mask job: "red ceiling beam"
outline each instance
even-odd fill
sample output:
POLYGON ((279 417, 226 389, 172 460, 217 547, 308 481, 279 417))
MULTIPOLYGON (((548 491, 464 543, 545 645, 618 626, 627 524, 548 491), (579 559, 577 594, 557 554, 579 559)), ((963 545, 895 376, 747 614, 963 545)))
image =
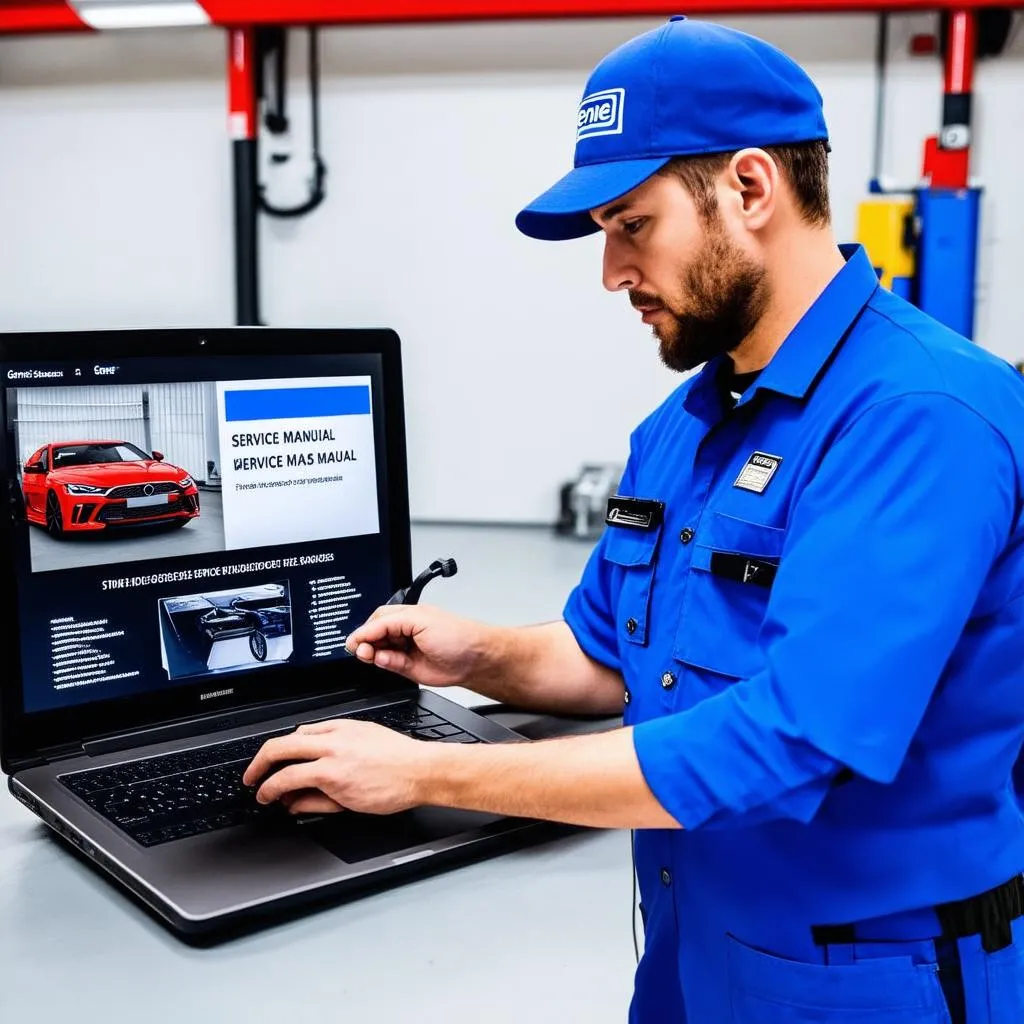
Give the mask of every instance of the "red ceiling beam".
POLYGON ((23 0, 23 2, 0 2, 0 33, 40 33, 84 30, 88 28, 73 9, 63 0, 23 0))
MULTIPOLYGON (((182 9, 201 7, 214 25, 229 26, 267 24, 383 24, 394 23, 668 15, 679 11, 681 0, 200 0, 176 5, 182 9)), ((845 0, 694 0, 681 6, 691 15, 806 13, 935 10, 951 9, 970 10, 983 6, 1015 8, 1024 6, 1024 0, 845 0)), ((0 34, 87 30, 90 4, 81 0, 0 0, 0 34), (75 12, 80 6, 85 19, 75 12)), ((147 23, 145 0, 113 0, 100 4, 92 5, 120 9, 119 25, 130 28, 132 7, 139 9, 139 26, 147 23)))
POLYGON ((682 4, 677 0, 200 0, 214 23, 283 23, 371 23, 665 15, 678 13, 681 7, 689 14, 753 13, 927 10, 989 6, 1021 7, 1023 0, 987 0, 966 4, 959 0, 785 0, 697 0, 682 4))

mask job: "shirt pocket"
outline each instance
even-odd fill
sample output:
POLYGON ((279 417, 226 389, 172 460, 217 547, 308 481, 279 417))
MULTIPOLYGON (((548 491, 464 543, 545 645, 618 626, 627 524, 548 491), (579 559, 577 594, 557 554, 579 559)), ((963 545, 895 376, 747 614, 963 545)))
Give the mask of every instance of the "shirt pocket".
POLYGON ((753 948, 727 936, 728 974, 732 1013, 731 1024, 818 1024, 825 1021, 847 1024, 948 1024, 949 1019, 935 964, 916 964, 909 955, 862 960, 849 965, 817 965, 787 960, 753 948))
POLYGON ((763 666, 763 657, 758 645, 759 635, 766 613, 775 569, 780 563, 785 535, 784 529, 742 519, 713 510, 705 515, 700 525, 682 604, 673 656, 686 664, 736 679, 752 676, 763 666))
POLYGON ((657 550, 663 528, 660 524, 650 529, 642 530, 613 526, 607 527, 608 533, 603 554, 604 558, 619 569, 620 583, 616 605, 616 632, 620 641, 643 646, 648 642, 649 616, 657 550))

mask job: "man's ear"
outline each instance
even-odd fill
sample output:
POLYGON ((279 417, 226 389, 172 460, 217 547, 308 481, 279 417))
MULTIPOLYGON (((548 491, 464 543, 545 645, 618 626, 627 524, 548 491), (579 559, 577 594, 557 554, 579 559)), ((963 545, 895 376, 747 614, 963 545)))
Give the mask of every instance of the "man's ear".
POLYGON ((733 212, 740 217, 748 229, 757 230, 765 226, 773 214, 780 190, 780 176, 778 167, 773 158, 763 149, 749 148, 738 151, 733 155, 725 172, 723 183, 732 200, 733 212))

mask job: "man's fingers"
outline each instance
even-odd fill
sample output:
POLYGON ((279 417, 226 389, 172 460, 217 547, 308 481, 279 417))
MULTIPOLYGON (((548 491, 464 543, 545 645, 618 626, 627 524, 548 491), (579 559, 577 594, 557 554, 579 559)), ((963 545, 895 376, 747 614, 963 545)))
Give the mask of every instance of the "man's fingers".
POLYGON ((416 612, 412 612, 408 606, 386 606, 374 612, 369 619, 350 633, 346 643, 347 650, 355 653, 361 644, 378 644, 385 640, 391 643, 402 643, 413 636, 418 628, 416 612))
POLYGON ((382 650, 377 652, 373 660, 375 666, 397 674, 408 675, 413 672, 413 660, 407 653, 395 650, 382 650))
POLYGON ((385 639, 377 642, 376 646, 368 642, 359 642, 353 652, 358 659, 369 664, 373 664, 377 655, 380 651, 394 651, 407 653, 411 649, 412 643, 407 637, 398 639, 385 639))
POLYGON ((368 617, 359 629, 364 628, 372 624, 379 624, 382 620, 408 617, 411 612, 415 613, 421 606, 416 606, 415 610, 413 606, 407 605, 398 604, 394 605, 385 605, 377 607, 368 617))
POLYGON ((296 732, 303 735, 319 735, 336 731, 343 723, 337 719, 308 723, 301 725, 297 728, 296 732))
POLYGON ((253 785, 271 771, 276 763, 283 761, 310 761, 315 760, 327 752, 323 739, 319 736, 295 732, 288 735, 271 739, 261 748, 243 774, 242 780, 244 785, 253 785))
POLYGON ((286 794, 282 801, 290 812, 294 814, 328 814, 335 813, 345 810, 342 806, 324 794, 317 792, 303 792, 294 795, 286 794))
POLYGON ((382 605, 377 607, 368 618, 367 623, 376 620, 376 619, 409 614, 413 609, 418 610, 431 607, 429 605, 421 603, 415 606, 402 604, 388 605, 382 605))
POLYGON ((354 653, 358 660, 368 664, 400 674, 410 674, 413 670, 413 660, 406 651, 397 648, 383 647, 377 648, 366 642, 359 644, 354 653))
POLYGON ((361 661, 372 664, 376 653, 374 648, 370 643, 360 642, 354 649, 355 656, 361 661))
POLYGON ((320 766, 316 760, 302 763, 289 765, 273 773, 260 787, 256 794, 257 801, 262 804, 267 804, 278 800, 286 794, 302 790, 317 789, 320 776, 320 766))

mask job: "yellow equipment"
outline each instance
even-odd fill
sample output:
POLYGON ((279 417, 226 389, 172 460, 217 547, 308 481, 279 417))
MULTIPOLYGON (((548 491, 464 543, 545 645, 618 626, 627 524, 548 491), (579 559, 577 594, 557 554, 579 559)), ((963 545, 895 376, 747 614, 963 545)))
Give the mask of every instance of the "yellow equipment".
POLYGON ((865 248, 883 286, 909 299, 915 271, 915 261, 912 247, 915 200, 913 195, 887 195, 872 196, 861 203, 858 208, 856 238, 865 248))

